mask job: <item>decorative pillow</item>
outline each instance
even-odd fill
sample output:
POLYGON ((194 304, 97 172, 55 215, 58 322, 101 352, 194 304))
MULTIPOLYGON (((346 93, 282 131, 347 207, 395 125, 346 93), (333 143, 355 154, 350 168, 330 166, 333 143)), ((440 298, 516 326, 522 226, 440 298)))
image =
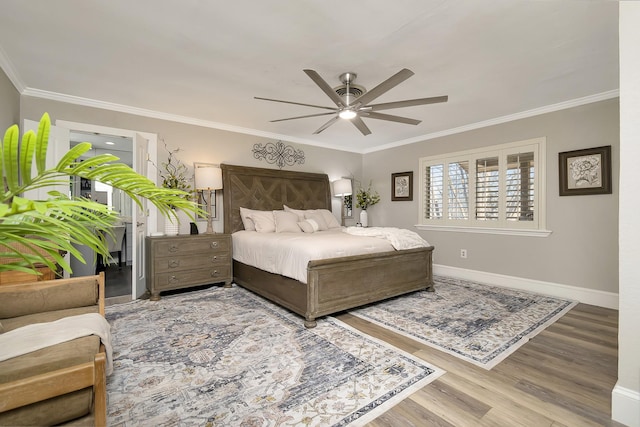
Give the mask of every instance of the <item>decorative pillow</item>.
POLYGON ((320 209, 316 211, 320 213, 321 213, 327 225, 328 229, 339 228, 341 228, 341 225, 332 213, 332 212, 326 209, 320 209))
POLYGON ((253 221, 250 217, 250 216, 253 211, 253 210, 241 207, 240 206, 240 211, 241 219, 243 223, 244 229, 248 231, 254 231, 256 230, 255 225, 253 221))
POLYGON ((280 210, 274 210, 273 213, 275 221, 275 229, 276 233, 287 232, 301 232, 301 228, 298 226, 299 218, 297 214, 291 212, 287 212, 280 210))
POLYGON ((307 219, 296 224, 306 233, 312 233, 319 230, 319 227, 316 221, 312 219, 307 219))
POLYGON ((283 205, 284 211, 294 213, 299 216, 299 221, 304 221, 305 217, 305 212, 310 212, 313 210, 309 210, 307 211, 303 210, 293 209, 285 205, 283 205))
POLYGON ((273 211, 252 211, 249 217, 254 223, 256 232, 265 233, 275 232, 276 228, 274 216, 273 211))
POLYGON ((314 220, 317 224, 319 228, 319 231, 323 231, 328 229, 328 226, 326 222, 322 213, 314 211, 306 211, 305 214, 305 219, 310 219, 314 220))

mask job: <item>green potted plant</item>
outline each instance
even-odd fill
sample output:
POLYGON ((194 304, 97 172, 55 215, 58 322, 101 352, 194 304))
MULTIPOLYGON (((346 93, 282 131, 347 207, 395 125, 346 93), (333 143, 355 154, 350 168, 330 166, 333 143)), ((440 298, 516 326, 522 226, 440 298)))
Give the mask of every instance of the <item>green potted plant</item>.
POLYGON ((123 191, 139 205, 143 197, 157 207, 162 216, 171 216, 173 207, 181 209, 191 217, 200 212, 196 204, 188 199, 189 193, 179 189, 158 187, 153 182, 122 163, 115 163, 120 159, 110 154, 99 155, 81 162, 80 157, 91 148, 91 144, 84 142, 70 149, 54 167, 46 168, 46 157, 50 127, 50 117, 45 113, 41 118, 37 132, 27 131, 19 142, 19 128, 15 124, 6 131, 0 151, 0 165, 3 182, 0 210, 0 272, 17 271, 37 274, 36 265, 43 264, 55 271, 57 263, 64 269, 72 271, 62 254, 67 252, 80 261, 85 262, 75 245, 86 245, 99 255, 109 257, 108 250, 104 235, 110 233, 118 214, 107 206, 81 197, 73 197, 51 190, 46 200, 32 200, 21 196, 25 191, 62 184, 68 185, 70 176, 101 181, 123 191))
POLYGON ((380 197, 377 191, 373 190, 370 183, 367 189, 360 187, 356 194, 356 207, 362 209, 360 216, 360 222, 363 227, 368 227, 368 218, 367 209, 371 206, 375 205, 380 201, 380 197))
MULTIPOLYGON (((185 198, 189 199, 192 195, 191 179, 188 175, 188 169, 186 165, 179 160, 176 155, 181 149, 170 150, 165 143, 165 148, 168 153, 167 161, 161 163, 161 167, 159 174, 162 181, 162 187, 164 188, 181 191, 185 193, 185 198)), ((173 208, 173 214, 169 217, 165 218, 165 234, 170 235, 177 235, 179 231, 180 219, 177 210, 179 209, 177 206, 173 208)))

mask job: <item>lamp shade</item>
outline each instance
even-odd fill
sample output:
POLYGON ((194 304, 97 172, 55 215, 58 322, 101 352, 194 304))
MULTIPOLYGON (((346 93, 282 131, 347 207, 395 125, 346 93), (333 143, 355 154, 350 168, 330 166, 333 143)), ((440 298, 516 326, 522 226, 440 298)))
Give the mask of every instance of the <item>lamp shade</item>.
POLYGON ((222 179, 222 172, 219 167, 211 166, 199 166, 199 165, 195 167, 195 185, 196 189, 201 190, 217 190, 223 188, 222 179))
POLYGON ((352 194, 352 188, 350 179, 343 178, 333 182, 334 196, 339 197, 347 196, 352 194))

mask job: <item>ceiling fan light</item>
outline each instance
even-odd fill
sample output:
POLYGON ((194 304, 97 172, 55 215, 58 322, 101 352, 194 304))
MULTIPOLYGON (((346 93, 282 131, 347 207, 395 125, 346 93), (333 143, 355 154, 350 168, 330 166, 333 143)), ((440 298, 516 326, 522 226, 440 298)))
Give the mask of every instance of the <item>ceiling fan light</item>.
POLYGON ((340 118, 349 120, 354 118, 357 114, 354 110, 348 109, 346 109, 339 112, 339 116, 340 118))

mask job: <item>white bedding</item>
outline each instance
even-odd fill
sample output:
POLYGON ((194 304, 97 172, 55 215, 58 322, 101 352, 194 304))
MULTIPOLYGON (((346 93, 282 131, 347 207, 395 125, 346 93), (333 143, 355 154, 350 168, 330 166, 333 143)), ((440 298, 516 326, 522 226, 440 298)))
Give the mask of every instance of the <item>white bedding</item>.
POLYGON ((279 274, 295 279, 303 283, 307 283, 307 265, 310 260, 324 259, 381 252, 395 251, 390 241, 376 237, 357 236, 345 233, 339 228, 312 233, 259 233, 255 231, 242 230, 232 234, 233 244, 233 256, 234 260, 253 266, 272 273, 279 274))

